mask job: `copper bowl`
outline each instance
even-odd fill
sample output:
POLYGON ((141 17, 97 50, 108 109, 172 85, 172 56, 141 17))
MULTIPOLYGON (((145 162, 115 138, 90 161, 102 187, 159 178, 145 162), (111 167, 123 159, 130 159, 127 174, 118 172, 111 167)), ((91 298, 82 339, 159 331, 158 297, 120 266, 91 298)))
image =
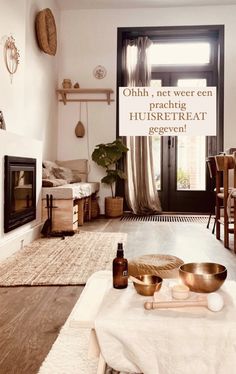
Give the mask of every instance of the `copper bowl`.
POLYGON ((135 282, 133 282, 135 288, 138 294, 145 296, 152 296, 154 293, 155 292, 159 291, 162 285, 162 281, 164 281, 159 276, 153 275, 148 275, 142 275, 136 276, 136 278, 148 284, 142 285, 141 285, 135 282))
POLYGON ((224 282, 227 276, 227 270, 225 266, 220 264, 214 263, 187 263, 180 266, 179 271, 179 275, 183 283, 189 287, 191 291, 197 292, 208 293, 213 292, 220 288, 224 282))

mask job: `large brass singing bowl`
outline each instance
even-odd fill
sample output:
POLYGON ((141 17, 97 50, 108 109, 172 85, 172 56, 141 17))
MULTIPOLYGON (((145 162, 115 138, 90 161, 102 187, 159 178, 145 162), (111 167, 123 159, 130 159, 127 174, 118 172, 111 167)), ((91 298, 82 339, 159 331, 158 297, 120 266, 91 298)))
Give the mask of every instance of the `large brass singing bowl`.
POLYGON ((163 279, 158 276, 154 275, 139 275, 141 276, 136 276, 136 278, 141 280, 145 282, 146 283, 145 285, 141 285, 137 283, 133 282, 135 288, 138 294, 145 296, 152 296, 154 293, 155 292, 159 291, 162 285, 162 283, 163 279))
POLYGON ((227 276, 227 271, 226 267, 220 264, 214 263, 187 263, 180 266, 179 271, 179 275, 184 284, 188 286, 192 292, 197 292, 208 293, 213 292, 220 288, 224 282, 227 276))

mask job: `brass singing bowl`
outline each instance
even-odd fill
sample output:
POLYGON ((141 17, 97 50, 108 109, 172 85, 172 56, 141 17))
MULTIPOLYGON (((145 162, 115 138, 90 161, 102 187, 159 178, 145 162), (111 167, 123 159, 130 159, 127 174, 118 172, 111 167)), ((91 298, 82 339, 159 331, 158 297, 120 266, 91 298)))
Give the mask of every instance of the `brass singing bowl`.
POLYGON ((145 282, 147 284, 143 285, 133 282, 135 288, 138 294, 145 296, 152 296, 154 293, 155 292, 159 291, 162 285, 162 278, 158 277, 160 276, 152 275, 138 275, 140 276, 136 276, 136 278, 141 280, 145 282))
POLYGON ((183 283, 189 287, 191 291, 195 292, 208 293, 213 292, 220 288, 224 282, 227 276, 227 270, 225 266, 220 264, 214 263, 210 263, 204 262, 206 263, 187 263, 180 266, 179 271, 179 275, 183 283))

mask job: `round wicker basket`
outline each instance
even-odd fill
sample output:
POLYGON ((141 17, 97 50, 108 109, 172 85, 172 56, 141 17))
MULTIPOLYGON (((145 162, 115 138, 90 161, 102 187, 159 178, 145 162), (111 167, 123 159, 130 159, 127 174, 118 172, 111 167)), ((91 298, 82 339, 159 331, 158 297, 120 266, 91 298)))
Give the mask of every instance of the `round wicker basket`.
POLYGON ((123 197, 106 197, 105 200, 105 214, 106 216, 111 218, 120 217, 123 213, 123 197))
POLYGON ((71 89, 72 88, 72 84, 71 79, 64 79, 62 83, 63 90, 64 89, 71 89))
POLYGON ((36 32, 38 43, 39 46, 41 50, 50 55, 55 55, 57 50, 57 36, 56 25, 54 17, 51 10, 47 8, 38 13, 35 20, 36 32))
POLYGON ((179 274, 179 267, 184 264, 184 261, 179 258, 175 256, 162 254, 149 254, 145 255, 129 260, 129 274, 135 277, 141 275, 148 274, 157 275, 163 278, 178 278, 179 274))

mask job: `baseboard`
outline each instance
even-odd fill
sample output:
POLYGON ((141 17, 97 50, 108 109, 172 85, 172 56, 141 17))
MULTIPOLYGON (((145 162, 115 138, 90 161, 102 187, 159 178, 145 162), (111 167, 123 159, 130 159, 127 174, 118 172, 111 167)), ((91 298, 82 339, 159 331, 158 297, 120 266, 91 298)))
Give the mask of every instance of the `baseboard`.
POLYGON ((5 258, 9 256, 26 245, 30 243, 34 240, 40 237, 40 233, 42 225, 43 224, 37 224, 37 225, 30 229, 24 232, 19 233, 15 236, 10 238, 3 243, 0 247, 0 260, 5 258))

